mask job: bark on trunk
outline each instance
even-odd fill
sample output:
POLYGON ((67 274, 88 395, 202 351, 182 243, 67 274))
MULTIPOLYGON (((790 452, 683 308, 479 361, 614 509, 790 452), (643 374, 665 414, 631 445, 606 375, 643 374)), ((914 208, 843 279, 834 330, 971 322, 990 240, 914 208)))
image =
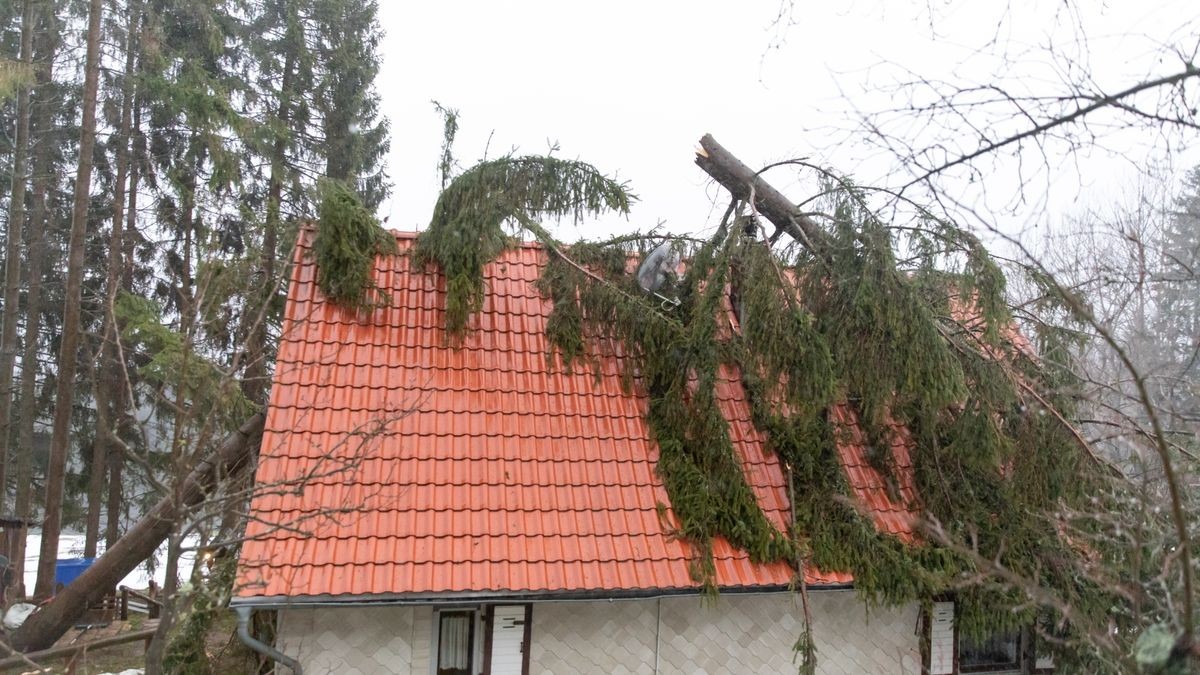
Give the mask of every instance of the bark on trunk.
POLYGON ((86 232, 96 130, 96 108, 98 93, 101 22, 103 7, 103 0, 90 0, 79 161, 74 192, 62 329, 62 338, 58 360, 56 393, 50 451, 47 470, 45 511, 35 596, 45 598, 52 592, 61 526, 66 463, 71 433, 70 425, 74 400, 77 356, 81 335, 81 304, 86 232))
POLYGON ((161 675, 163 671, 163 660, 166 650, 168 636, 174 625, 178 607, 177 599, 178 585, 178 562, 182 546, 182 539, 179 532, 175 531, 169 534, 163 587, 161 595, 162 609, 158 626, 147 645, 144 675, 161 675))
POLYGON ((795 204, 722 146, 710 135, 706 134, 700 141, 701 149, 697 151, 696 164, 730 192, 736 199, 749 203, 752 197, 755 210, 782 231, 807 247, 813 254, 828 260, 829 239, 820 227, 810 218, 802 214, 795 204))
MULTIPOLYGON (((132 126, 133 84, 139 11, 135 2, 130 2, 125 49, 126 58, 122 89, 122 109, 119 133, 116 140, 116 179, 114 183, 114 205, 109 246, 101 335, 100 355, 94 387, 97 406, 97 425, 88 495, 88 514, 84 557, 95 557, 99 537, 105 477, 111 465, 110 455, 120 455, 120 419, 124 415, 125 389, 116 347, 119 335, 115 320, 115 299, 124 275, 125 264, 123 232, 125 189, 129 166, 129 140, 132 126)), ((109 528, 114 524, 110 516, 109 528)))
POLYGON ((276 266, 278 232, 281 224, 282 193, 285 167, 287 144, 286 130, 290 124, 290 112, 295 63, 294 51, 288 51, 285 61, 276 118, 279 130, 273 144, 267 206, 261 258, 261 269, 263 285, 257 300, 251 304, 247 319, 250 323, 247 335, 245 354, 247 359, 242 391, 247 399, 259 406, 265 406, 268 383, 267 377, 266 330, 271 301, 277 291, 276 266))
POLYGON ((104 337, 96 349, 95 358, 85 360, 85 366, 91 363, 90 376, 92 383, 92 395, 96 402, 96 416, 95 433, 92 446, 92 456, 86 498, 85 538, 83 556, 91 558, 96 556, 100 528, 101 512, 100 504, 104 491, 105 478, 107 473, 108 438, 111 425, 111 418, 107 400, 102 393, 103 385, 101 381, 104 363, 102 354, 104 337))
MULTIPOLYGON (((0 330, 0 513, 7 512, 7 494, 9 459, 9 445, 12 419, 13 379, 15 356, 18 348, 17 329, 19 318, 19 296, 21 285, 21 252, 22 230, 24 225, 30 127, 30 107, 31 87, 29 83, 23 83, 18 92, 16 112, 16 128, 13 158, 10 207, 6 238, 3 326, 0 330)), ((22 13, 20 48, 20 60, 26 71, 32 68, 34 5, 37 0, 25 0, 22 13)))
MULTIPOLYGON (((38 94, 31 123, 31 138, 37 140, 34 144, 32 204, 26 235, 28 253, 26 319, 21 371, 17 464, 16 511, 18 517, 28 522, 32 518, 33 494, 33 448, 37 406, 38 353, 41 319, 43 269, 46 252, 45 232, 48 212, 47 196, 53 179, 53 145, 45 135, 51 131, 52 101, 48 93, 53 83, 51 68, 59 45, 59 34, 52 16, 47 13, 47 6, 44 2, 40 8, 37 40, 35 50, 39 66, 36 76, 38 94)), ((16 563, 15 575, 18 596, 25 597, 24 571, 27 543, 27 530, 23 530, 12 558, 16 563)))
POLYGON ((173 494, 160 501, 90 567, 52 599, 35 612, 12 636, 12 646, 20 652, 47 648, 63 635, 85 611, 87 606, 101 597, 139 564, 148 559, 173 530, 178 519, 203 501, 225 477, 237 474, 247 468, 261 439, 265 416, 259 412, 243 423, 239 430, 227 437, 213 454, 198 464, 181 484, 178 502, 173 494))
MULTIPOLYGON (((141 167, 146 155, 145 139, 141 131, 142 109, 142 92, 135 92, 132 104, 132 120, 130 135, 128 206, 122 244, 124 263, 120 283, 125 292, 132 292, 134 249, 136 239, 138 211, 138 195, 141 173, 141 167)), ((124 453, 111 453, 109 457, 109 489, 107 501, 106 548, 111 548, 121 536, 120 526, 123 503, 123 471, 126 460, 124 453)), ((119 412, 115 422, 124 438, 130 438, 134 431, 134 422, 129 409, 128 392, 124 386, 127 374, 123 363, 116 362, 117 375, 121 380, 120 397, 115 407, 119 412)), ((144 42, 147 18, 139 13, 138 51, 144 42)))

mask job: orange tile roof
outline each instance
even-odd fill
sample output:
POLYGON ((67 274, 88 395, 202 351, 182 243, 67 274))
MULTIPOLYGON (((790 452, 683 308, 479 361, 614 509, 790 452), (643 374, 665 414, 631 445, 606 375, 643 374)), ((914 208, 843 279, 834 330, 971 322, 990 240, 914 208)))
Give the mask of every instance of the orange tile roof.
MULTIPOLYGON (((659 455, 644 421, 645 399, 623 391, 612 363, 600 377, 582 367, 569 374, 549 358, 544 329, 550 306, 534 287, 546 255, 534 244, 512 248, 486 268, 487 299, 462 347, 447 346, 443 326, 444 283, 440 275, 410 269, 407 255, 378 259, 375 281, 392 295, 389 306, 361 316, 331 304, 318 292, 306 234, 298 247, 257 474, 258 486, 239 566, 238 602, 474 596, 640 594, 697 590, 687 570, 692 551, 660 520, 656 505, 670 500, 654 469, 659 455)), ((789 507, 782 468, 752 424, 744 393, 733 371, 722 371, 717 391, 748 480, 770 520, 785 530, 789 507)), ((890 497, 881 477, 867 462, 862 440, 851 435, 839 443, 851 486, 881 531, 910 538, 913 513, 890 497)), ((746 554, 720 539, 714 545, 717 584, 725 589, 780 588, 792 581, 793 571, 785 563, 753 565, 746 554)), ((806 581, 813 585, 849 584, 850 575, 809 571, 806 581)), ((895 442, 896 466, 909 466, 906 437, 895 442)), ((899 495, 903 504, 916 504, 909 477, 899 495)), ((412 246, 413 234, 397 234, 402 252, 412 246)))

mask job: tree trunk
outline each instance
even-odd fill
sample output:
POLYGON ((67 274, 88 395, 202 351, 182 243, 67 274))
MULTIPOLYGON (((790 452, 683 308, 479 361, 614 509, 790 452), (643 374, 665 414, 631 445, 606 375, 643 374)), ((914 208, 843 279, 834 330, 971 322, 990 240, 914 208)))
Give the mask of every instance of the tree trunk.
POLYGON ((71 433, 70 424, 73 410, 77 356, 81 335, 82 278, 85 259, 85 241, 96 130, 96 108, 98 95, 102 0, 90 0, 79 160, 75 186, 70 235, 61 343, 58 360, 56 392, 50 452, 46 480, 46 502, 35 596, 45 598, 52 592, 61 526, 66 465, 71 433))
POLYGON ((285 166, 295 59, 295 53, 293 49, 286 55, 276 115, 277 134, 272 147, 271 166, 261 258, 261 272, 264 286, 259 291, 257 300, 251 304, 246 319, 249 323, 245 352, 247 361, 243 383, 243 392, 248 400, 262 407, 266 404, 267 377, 266 329, 272 300, 277 292, 276 263, 279 230, 281 222, 282 194, 285 166))
POLYGON ((187 177, 183 184, 181 197, 182 213, 180 219, 183 229, 183 249, 180 257, 179 284, 176 289, 180 319, 179 333, 183 336, 185 349, 190 351, 193 346, 192 339, 197 314, 195 291, 193 280, 193 252, 195 233, 197 175, 201 169, 197 134, 193 133, 187 158, 182 161, 188 162, 187 177))
MULTIPOLYGON (((139 11, 136 0, 131 0, 128 6, 129 16, 125 46, 126 58, 122 87, 122 109, 119 133, 116 139, 116 178, 114 184, 113 212, 105 287, 98 372, 99 377, 93 378, 97 413, 97 430, 94 441, 92 471, 89 482, 87 524, 84 557, 95 556, 99 538, 105 475, 109 473, 111 462, 110 455, 120 454, 120 419, 124 415, 125 389, 116 347, 119 334, 115 319, 115 302, 118 289, 124 277, 125 264, 123 232, 125 189, 129 166, 129 140, 132 126, 133 78, 136 59, 135 50, 139 11)), ((109 527, 114 524, 110 516, 109 527)))
POLYGON ((86 500, 85 536, 83 556, 89 558, 96 556, 101 516, 101 502, 104 492, 105 479, 107 472, 108 436, 111 432, 111 411, 108 406, 108 400, 102 392, 104 385, 100 380, 103 376, 104 361, 102 356, 103 342, 97 346, 93 358, 85 360, 85 365, 93 365, 90 371, 92 387, 92 395, 96 402, 96 419, 86 500))
POLYGON ((803 244, 815 255, 829 260, 829 244, 827 235, 812 219, 805 215, 785 196, 719 144, 707 133, 700 141, 701 149, 697 151, 696 164, 730 192, 736 199, 749 203, 753 195, 753 207, 781 231, 788 234, 799 243, 803 244))
MULTIPOLYGON (((134 251, 137 229, 138 207, 138 192, 141 174, 141 168, 146 156, 145 138, 141 131, 142 107, 142 94, 139 90, 134 95, 132 102, 132 122, 128 139, 131 145, 128 166, 129 176, 128 205, 122 243, 124 263, 122 270, 121 287, 127 292, 132 292, 133 285, 134 251)), ((112 547, 121 535, 120 527, 123 502, 123 471, 126 460, 124 453, 110 453, 109 458, 109 489, 107 502, 106 549, 112 547)), ((117 432, 127 439, 132 437, 133 421, 125 381, 128 375, 118 355, 114 366, 121 385, 114 407, 119 412, 116 420, 117 432)), ((137 49, 139 53, 146 34, 146 17, 139 11, 137 49)))
MULTIPOLYGON (((192 166, 188 182, 184 185, 182 222, 184 226, 182 265, 178 289, 180 320, 180 331, 184 339, 184 349, 179 377, 186 378, 193 347, 193 333, 196 315, 196 301, 192 277, 192 255, 194 226, 196 177, 199 167, 192 166)), ((178 588, 178 560, 181 553, 182 533, 173 525, 169 531, 165 565, 165 579, 162 591, 162 609, 157 630, 147 646, 146 663, 146 675, 160 675, 167 636, 175 620, 176 605, 175 598, 178 588)), ((171 458, 173 493, 166 498, 177 504, 185 502, 186 482, 180 479, 191 457, 187 449, 193 445, 188 442, 186 428, 193 418, 177 412, 174 418, 171 458)), ((189 410, 185 382, 181 381, 175 391, 174 409, 178 411, 189 410)))
POLYGON ((261 441, 265 416, 259 412, 250 418, 235 432, 226 438, 215 452, 196 466, 181 484, 178 501, 175 494, 164 497, 123 536, 72 583, 34 613, 12 636, 12 646, 20 652, 47 648, 63 635, 86 610, 87 606, 101 597, 141 563, 148 559, 175 528, 178 519, 201 503, 225 477, 234 476, 251 466, 253 454, 261 441))
POLYGON ((146 648, 144 675, 161 675, 163 671, 163 659, 167 645, 167 638, 174 624, 178 608, 178 562, 182 547, 182 536, 176 529, 169 534, 163 587, 161 595, 162 608, 158 625, 146 648))
MULTIPOLYGON (((17 458, 16 515, 28 523, 33 516, 33 454, 37 404, 38 353, 41 319, 43 270, 46 253, 45 233, 48 213, 47 197, 53 178, 53 145, 47 136, 51 131, 52 100, 49 91, 53 84, 52 69, 60 38, 46 4, 42 4, 36 48, 38 67, 36 77, 38 97, 35 101, 30 133, 34 142, 32 206, 26 234, 28 256, 26 318, 21 366, 20 401, 17 458)), ((25 597, 24 571, 27 537, 27 528, 18 538, 12 558, 16 563, 15 575, 18 596, 25 597)))
MULTIPOLYGON (((12 415, 13 374, 15 358, 18 347, 17 326, 19 319, 19 297, 21 285, 21 242, 24 223, 30 128, 30 106, 31 84, 23 81, 18 91, 12 173, 10 209, 6 237, 2 328, 0 332, 0 513, 7 512, 7 493, 12 415)), ((24 0, 21 25, 20 60, 27 73, 32 69, 32 49, 35 0, 24 0)))

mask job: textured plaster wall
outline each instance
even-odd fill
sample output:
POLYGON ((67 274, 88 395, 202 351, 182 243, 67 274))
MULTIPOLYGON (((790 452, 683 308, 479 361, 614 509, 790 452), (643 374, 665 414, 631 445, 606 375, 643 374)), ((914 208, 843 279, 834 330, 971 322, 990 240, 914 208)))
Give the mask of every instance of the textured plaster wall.
MULTIPOLYGON (((787 594, 757 595, 724 594, 712 607, 693 597, 619 601, 538 603, 533 606, 530 659, 530 675, 621 674, 661 674, 796 673, 791 647, 801 630, 802 614, 797 596, 787 594)), ((366 607, 319 610, 299 609, 281 611, 278 644, 284 652, 299 657, 308 675, 327 673, 429 675, 433 612, 431 608, 366 607)), ((810 592, 820 672, 824 675, 920 674, 916 606, 867 611, 851 591, 810 592)))
POLYGON ((533 605, 530 659, 530 675, 572 675, 582 673, 601 673, 653 675, 655 660, 657 600, 627 600, 621 601, 544 603, 533 605))
MULTIPOLYGON (((802 628, 802 610, 798 596, 784 594, 764 596, 736 596, 725 594, 715 606, 707 606, 692 598, 663 599, 659 673, 796 673, 792 647, 802 628)), ((827 675, 892 674, 920 674, 919 638, 916 632, 917 606, 868 612, 852 591, 827 591, 809 593, 818 655, 818 672, 827 675)))
MULTIPOLYGON (((662 600, 547 604, 534 606, 530 675, 572 675, 578 673, 655 673, 655 647, 658 643, 658 674, 796 673, 792 647, 802 628, 802 613, 797 595, 742 595, 724 594, 713 607, 694 597, 667 598, 662 600)), ((919 640, 916 632, 917 606, 868 612, 851 591, 810 592, 818 654, 818 672, 825 675, 920 674, 919 640)))
POLYGON ((276 646, 283 652, 300 660, 306 675, 427 675, 431 647, 432 609, 428 607, 373 606, 364 608, 336 607, 324 609, 303 608, 280 610, 276 646))

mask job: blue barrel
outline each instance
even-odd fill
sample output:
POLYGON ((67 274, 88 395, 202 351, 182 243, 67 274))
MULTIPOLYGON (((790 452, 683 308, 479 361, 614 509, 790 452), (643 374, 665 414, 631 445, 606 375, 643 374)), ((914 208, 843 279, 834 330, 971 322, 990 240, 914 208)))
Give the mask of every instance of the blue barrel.
POLYGON ((55 587, 56 591, 72 582, 77 578, 94 563, 95 558, 75 558, 71 559, 59 559, 56 561, 55 580, 55 587))

